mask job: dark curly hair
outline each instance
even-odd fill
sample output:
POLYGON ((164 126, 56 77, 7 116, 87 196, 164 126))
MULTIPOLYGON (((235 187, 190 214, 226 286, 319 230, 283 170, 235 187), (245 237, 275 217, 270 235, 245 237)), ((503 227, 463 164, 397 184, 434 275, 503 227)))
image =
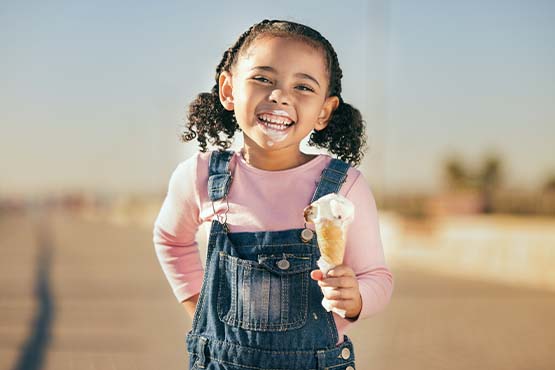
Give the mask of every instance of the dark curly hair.
POLYGON ((197 138, 199 143, 201 152, 207 152, 207 142, 218 147, 222 150, 228 149, 232 143, 232 139, 236 130, 240 130, 233 112, 225 109, 219 99, 219 76, 224 71, 230 71, 232 67, 237 61, 241 52, 246 51, 253 41, 262 36, 268 36, 295 38, 314 46, 323 49, 326 58, 329 80, 327 96, 338 96, 339 104, 333 113, 326 128, 312 131, 308 145, 326 149, 340 159, 357 166, 362 159, 366 145, 365 126, 360 111, 343 101, 341 94, 341 79, 343 75, 335 52, 331 44, 317 31, 307 26, 289 21, 281 20, 265 20, 255 24, 240 36, 233 46, 225 51, 223 57, 216 70, 215 83, 210 93, 201 93, 190 103, 187 117, 188 123, 185 129, 181 134, 181 141, 187 142, 197 138))

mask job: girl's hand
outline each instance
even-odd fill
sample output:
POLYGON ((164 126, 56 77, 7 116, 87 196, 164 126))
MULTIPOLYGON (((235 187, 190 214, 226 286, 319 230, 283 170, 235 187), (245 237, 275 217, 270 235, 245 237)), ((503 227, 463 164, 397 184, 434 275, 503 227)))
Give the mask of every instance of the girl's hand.
POLYGON ((322 290, 325 298, 329 300, 332 306, 346 311, 346 318, 353 320, 358 317, 362 308, 362 300, 360 294, 358 281, 354 272, 351 268, 345 265, 339 265, 328 271, 325 278, 321 270, 315 270, 311 272, 311 279, 318 281, 320 288, 327 288, 322 290))
POLYGON ((194 316, 195 311, 196 307, 199 297, 200 293, 193 296, 186 300, 181 302, 186 311, 191 318, 191 320, 194 316))

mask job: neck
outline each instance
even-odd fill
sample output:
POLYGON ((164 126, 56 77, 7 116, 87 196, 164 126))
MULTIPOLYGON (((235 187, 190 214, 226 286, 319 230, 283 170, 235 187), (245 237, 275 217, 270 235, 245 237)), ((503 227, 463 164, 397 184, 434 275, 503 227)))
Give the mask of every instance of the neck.
POLYGON ((292 147, 268 151, 257 146, 249 145, 246 142, 241 151, 246 162, 252 166, 262 170, 273 171, 285 170, 297 167, 311 160, 316 155, 309 155, 301 152, 298 147, 292 147))

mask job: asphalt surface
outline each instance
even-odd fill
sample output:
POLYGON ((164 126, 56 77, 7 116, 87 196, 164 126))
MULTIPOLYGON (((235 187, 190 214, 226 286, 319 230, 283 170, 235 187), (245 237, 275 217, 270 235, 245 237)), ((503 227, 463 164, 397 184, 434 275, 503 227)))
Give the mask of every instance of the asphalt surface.
MULTIPOLYGON (((184 344, 185 333, 190 329, 190 320, 175 299, 162 273, 154 254, 151 231, 135 226, 117 226, 104 222, 92 222, 61 212, 50 212, 0 216, 0 370, 58 370, 73 369, 132 370, 187 369, 187 357, 184 344)), ((420 271, 394 268, 395 286, 393 299, 385 311, 356 325, 348 333, 354 341, 357 369, 380 370, 461 369, 555 370, 555 293, 460 279, 420 271)))

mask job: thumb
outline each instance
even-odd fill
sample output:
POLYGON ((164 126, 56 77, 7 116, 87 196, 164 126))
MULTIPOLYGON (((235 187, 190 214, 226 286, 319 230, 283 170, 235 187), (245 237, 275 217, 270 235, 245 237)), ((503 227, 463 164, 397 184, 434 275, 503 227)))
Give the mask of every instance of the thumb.
POLYGON ((323 280, 324 277, 322 271, 320 270, 314 270, 312 271, 311 271, 310 275, 312 279, 318 281, 323 280))

